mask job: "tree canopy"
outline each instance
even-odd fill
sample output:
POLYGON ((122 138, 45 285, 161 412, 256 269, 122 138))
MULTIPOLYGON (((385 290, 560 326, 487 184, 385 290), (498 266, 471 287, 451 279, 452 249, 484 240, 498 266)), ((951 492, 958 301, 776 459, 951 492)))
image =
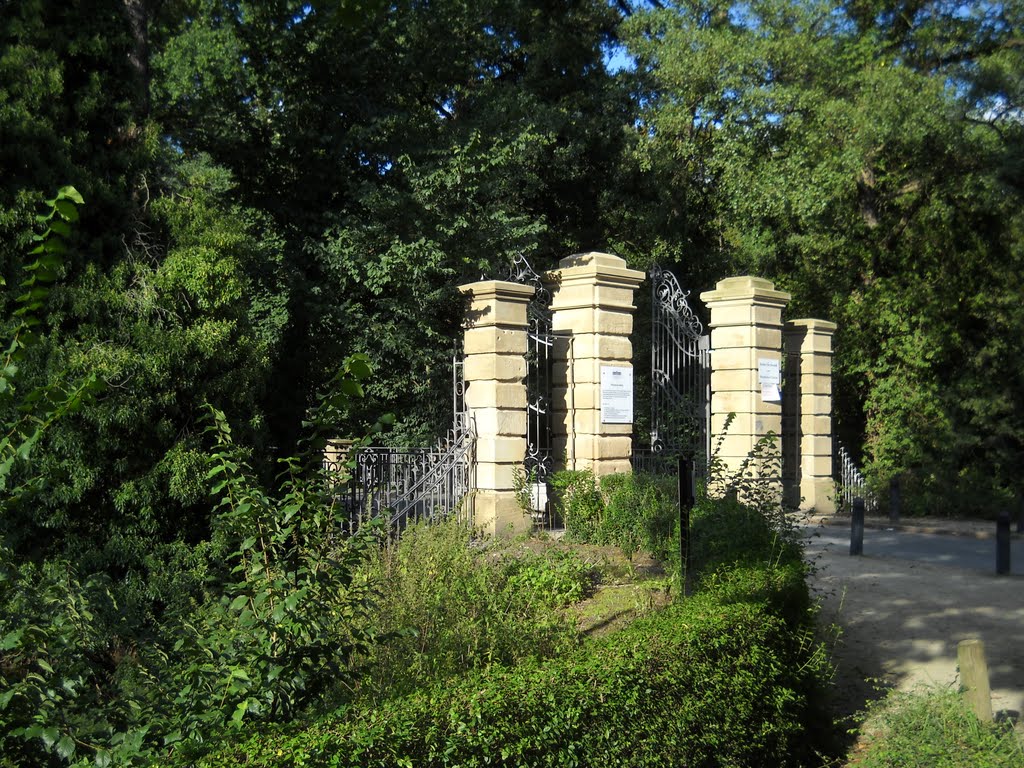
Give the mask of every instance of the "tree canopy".
POLYGON ((293 445, 305 409, 345 355, 365 351, 377 366, 364 416, 385 410, 400 414, 394 441, 427 442, 450 418, 442 403, 462 310, 456 284, 500 272, 513 255, 527 252, 540 268, 577 249, 616 250, 635 264, 672 264, 697 289, 729 273, 756 272, 794 292, 795 311, 838 321, 837 422, 879 476, 911 470, 940 490, 952 471, 1006 492, 1021 454, 1021 368, 1010 351, 1020 329, 1022 20, 1016 4, 857 0, 647 3, 563 2, 253 2, 125 0, 115 5, 20 3, 3 7, 0 217, 0 266, 13 298, 36 204, 60 185, 72 182, 88 200, 62 283, 48 300, 45 340, 24 372, 34 380, 90 370, 112 385, 102 399, 52 430, 36 468, 51 478, 30 518, 54 532, 144 527, 155 536, 169 504, 201 536, 201 490, 187 478, 199 455, 194 418, 202 401, 220 405, 246 427, 259 465, 293 445), (632 65, 610 71, 611 52, 626 52, 632 65))
POLYGON ((1022 459, 1020 438, 1021 364, 1005 347, 1018 332, 1021 215, 1022 79, 1021 10, 1011 4, 776 2, 681 3, 635 14, 624 24, 624 37, 637 59, 642 155, 656 172, 684 187, 698 217, 687 226, 711 236, 700 239, 711 263, 772 278, 795 295, 793 311, 837 321, 838 425, 847 442, 863 448, 876 477, 910 471, 931 503, 949 495, 950 479, 962 484, 962 499, 1015 484, 1012 468, 1022 459))

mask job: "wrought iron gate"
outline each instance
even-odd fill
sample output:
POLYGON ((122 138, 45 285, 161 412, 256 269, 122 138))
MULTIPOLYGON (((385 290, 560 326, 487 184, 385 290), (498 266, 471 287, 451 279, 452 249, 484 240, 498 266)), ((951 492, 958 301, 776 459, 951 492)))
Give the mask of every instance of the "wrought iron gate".
POLYGON ((704 474, 710 455, 710 336, 703 333, 703 326, 687 301, 690 291, 683 291, 674 275, 656 265, 650 271, 652 312, 651 325, 651 448, 654 455, 670 456, 687 455, 694 458, 699 473, 704 474))
POLYGON ((533 287, 536 291, 527 306, 527 373, 526 380, 527 402, 527 448, 524 464, 524 480, 530 490, 535 522, 543 526, 551 525, 550 508, 547 497, 547 480, 553 468, 551 429, 551 393, 554 334, 552 330, 551 295, 536 272, 525 257, 520 254, 513 260, 508 280, 533 287))

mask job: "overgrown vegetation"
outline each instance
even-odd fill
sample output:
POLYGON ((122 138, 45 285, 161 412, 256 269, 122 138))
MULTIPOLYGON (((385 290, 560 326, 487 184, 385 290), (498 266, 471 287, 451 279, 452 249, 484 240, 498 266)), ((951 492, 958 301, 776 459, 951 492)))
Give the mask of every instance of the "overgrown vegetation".
POLYGON ((330 475, 322 468, 322 449, 327 437, 371 370, 364 358, 352 357, 332 382, 333 390, 308 420, 313 435, 302 453, 283 462, 284 472, 272 491, 260 485, 221 412, 211 409, 209 432, 212 438, 205 475, 215 499, 210 540, 195 548, 177 585, 183 593, 157 617, 152 604, 137 605, 124 599, 135 594, 103 574, 84 574, 71 560, 51 559, 40 565, 20 557, 5 541, 0 551, 0 766, 146 764, 171 750, 185 756, 253 722, 286 724, 335 695, 339 686, 353 687, 352 656, 367 653, 371 637, 369 584, 358 572, 378 540, 373 524, 347 538, 339 535, 347 515, 337 507, 337 484, 344 476, 330 475))
POLYGON ((966 704, 961 694, 952 689, 932 688, 903 693, 897 692, 878 702, 869 710, 863 737, 848 765, 858 768, 958 768, 963 765, 981 768, 1019 768, 1024 765, 1024 743, 1009 723, 981 723, 966 704))
MULTIPOLYGON (((365 765, 371 763, 441 765, 587 765, 603 762, 626 766, 681 764, 737 766, 817 765, 833 745, 829 723, 821 718, 829 669, 814 633, 814 617, 805 581, 806 569, 796 537, 762 509, 704 496, 694 512, 694 592, 667 608, 637 619, 621 631, 563 646, 554 657, 531 653, 500 659, 484 644, 470 648, 493 604, 476 585, 498 577, 515 561, 514 575, 529 572, 546 574, 527 582, 543 586, 551 606, 578 597, 579 580, 546 575, 562 569, 560 557, 539 569, 537 559, 513 560, 474 550, 459 529, 412 531, 418 547, 394 558, 406 582, 429 577, 435 587, 410 597, 406 587, 384 586, 385 591, 404 596, 401 608, 432 635, 423 645, 456 650, 465 673, 450 668, 437 677, 417 659, 418 632, 402 639, 398 646, 419 671, 403 681, 401 695, 353 702, 309 726, 260 734, 205 758, 200 765, 365 765), (492 562, 474 574, 455 565, 473 559, 492 562), (465 638, 441 635, 454 630, 465 638)), ((648 481, 617 477, 607 484, 611 492, 647 487, 648 481)), ((596 492, 592 478, 579 474, 562 477, 581 491, 596 492)), ((503 632, 518 631, 496 617, 491 621, 503 632)), ((499 603, 515 604, 510 594, 500 593, 499 603)), ((526 622, 524 641, 529 645, 531 626, 526 622)), ((660 548, 671 548, 671 532, 660 548)), ((518 591, 528 585, 512 577, 518 591)), ((590 531, 603 529, 599 517, 590 531)))
POLYGON ((672 479, 636 474, 616 474, 603 477, 599 480, 588 470, 566 470, 554 474, 551 480, 558 516, 564 521, 567 535, 571 540, 586 543, 616 545, 629 557, 641 550, 651 553, 657 560, 668 561, 674 552, 671 543, 678 524, 678 511, 672 493, 672 479))
MULTIPOLYGON (((334 499, 300 441, 321 393, 352 394, 369 364, 377 376, 330 418, 336 434, 365 434, 384 412, 400 414, 387 440, 423 444, 449 424, 450 357, 464 318, 458 283, 500 276, 512 255, 526 253, 539 271, 578 250, 614 250, 636 267, 657 260, 698 291, 728 273, 755 272, 794 292, 793 313, 836 319, 836 425, 882 485, 896 472, 909 473, 904 505, 968 512, 1019 492, 1024 443, 1021 280, 1024 273, 1024 61, 1022 5, 996 2, 707 2, 281 0, 128 0, 118 3, 0 3, 0 287, 5 345, 0 370, 0 760, 8 764, 131 763, 255 723, 279 722, 346 695, 327 681, 355 682, 348 658, 421 664, 411 639, 367 619, 369 538, 343 543, 333 535, 334 499)), ((575 479, 562 488, 576 537, 664 553, 671 523, 661 490, 638 481, 575 479)), ((557 583, 573 563, 514 565, 493 574, 499 593, 515 580, 557 583)), ((430 674, 449 675, 463 652, 446 637, 423 633, 447 660, 430 674)), ((494 659, 520 658, 504 640, 478 640, 494 659)), ((476 616, 464 605, 466 626, 505 626, 476 616)), ((560 648, 561 638, 538 631, 538 648, 560 648)))
POLYGON ((418 525, 405 531, 397 544, 378 549, 370 558, 365 575, 375 586, 376 608, 371 626, 378 640, 369 651, 360 693, 375 699, 391 698, 492 665, 511 665, 530 658, 546 658, 571 649, 578 639, 570 614, 558 610, 581 599, 591 584, 591 566, 569 551, 547 550, 538 555, 517 542, 475 541, 470 530, 455 520, 435 525, 418 525))

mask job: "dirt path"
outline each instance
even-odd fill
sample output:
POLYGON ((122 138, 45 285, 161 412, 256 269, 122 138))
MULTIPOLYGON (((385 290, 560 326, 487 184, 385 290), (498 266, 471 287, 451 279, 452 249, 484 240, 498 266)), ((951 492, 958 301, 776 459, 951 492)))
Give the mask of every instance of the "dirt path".
POLYGON ((822 623, 834 623, 843 629, 833 654, 837 669, 836 684, 843 715, 853 715, 867 700, 880 697, 879 685, 909 690, 921 684, 953 684, 957 682, 956 651, 958 641, 975 636, 984 640, 993 694, 993 710, 1017 714, 1024 712, 1024 578, 1001 577, 959 568, 868 556, 853 557, 838 548, 824 546, 813 539, 807 544, 808 557, 818 566, 810 584, 822 601, 822 623))

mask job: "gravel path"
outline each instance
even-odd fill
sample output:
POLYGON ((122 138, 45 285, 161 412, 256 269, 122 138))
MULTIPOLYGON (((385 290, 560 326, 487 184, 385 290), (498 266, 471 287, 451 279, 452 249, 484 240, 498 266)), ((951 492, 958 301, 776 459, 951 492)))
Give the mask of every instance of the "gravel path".
POLYGON ((837 670, 835 683, 840 701, 841 714, 852 715, 869 699, 880 697, 879 686, 911 689, 922 684, 954 685, 957 681, 956 650, 958 641, 976 636, 984 641, 993 695, 993 711, 1017 715, 1024 711, 1024 577, 1005 577, 963 568, 870 556, 850 557, 846 549, 811 538, 807 545, 808 558, 817 566, 810 583, 822 602, 822 623, 841 626, 841 636, 833 651, 837 670))

